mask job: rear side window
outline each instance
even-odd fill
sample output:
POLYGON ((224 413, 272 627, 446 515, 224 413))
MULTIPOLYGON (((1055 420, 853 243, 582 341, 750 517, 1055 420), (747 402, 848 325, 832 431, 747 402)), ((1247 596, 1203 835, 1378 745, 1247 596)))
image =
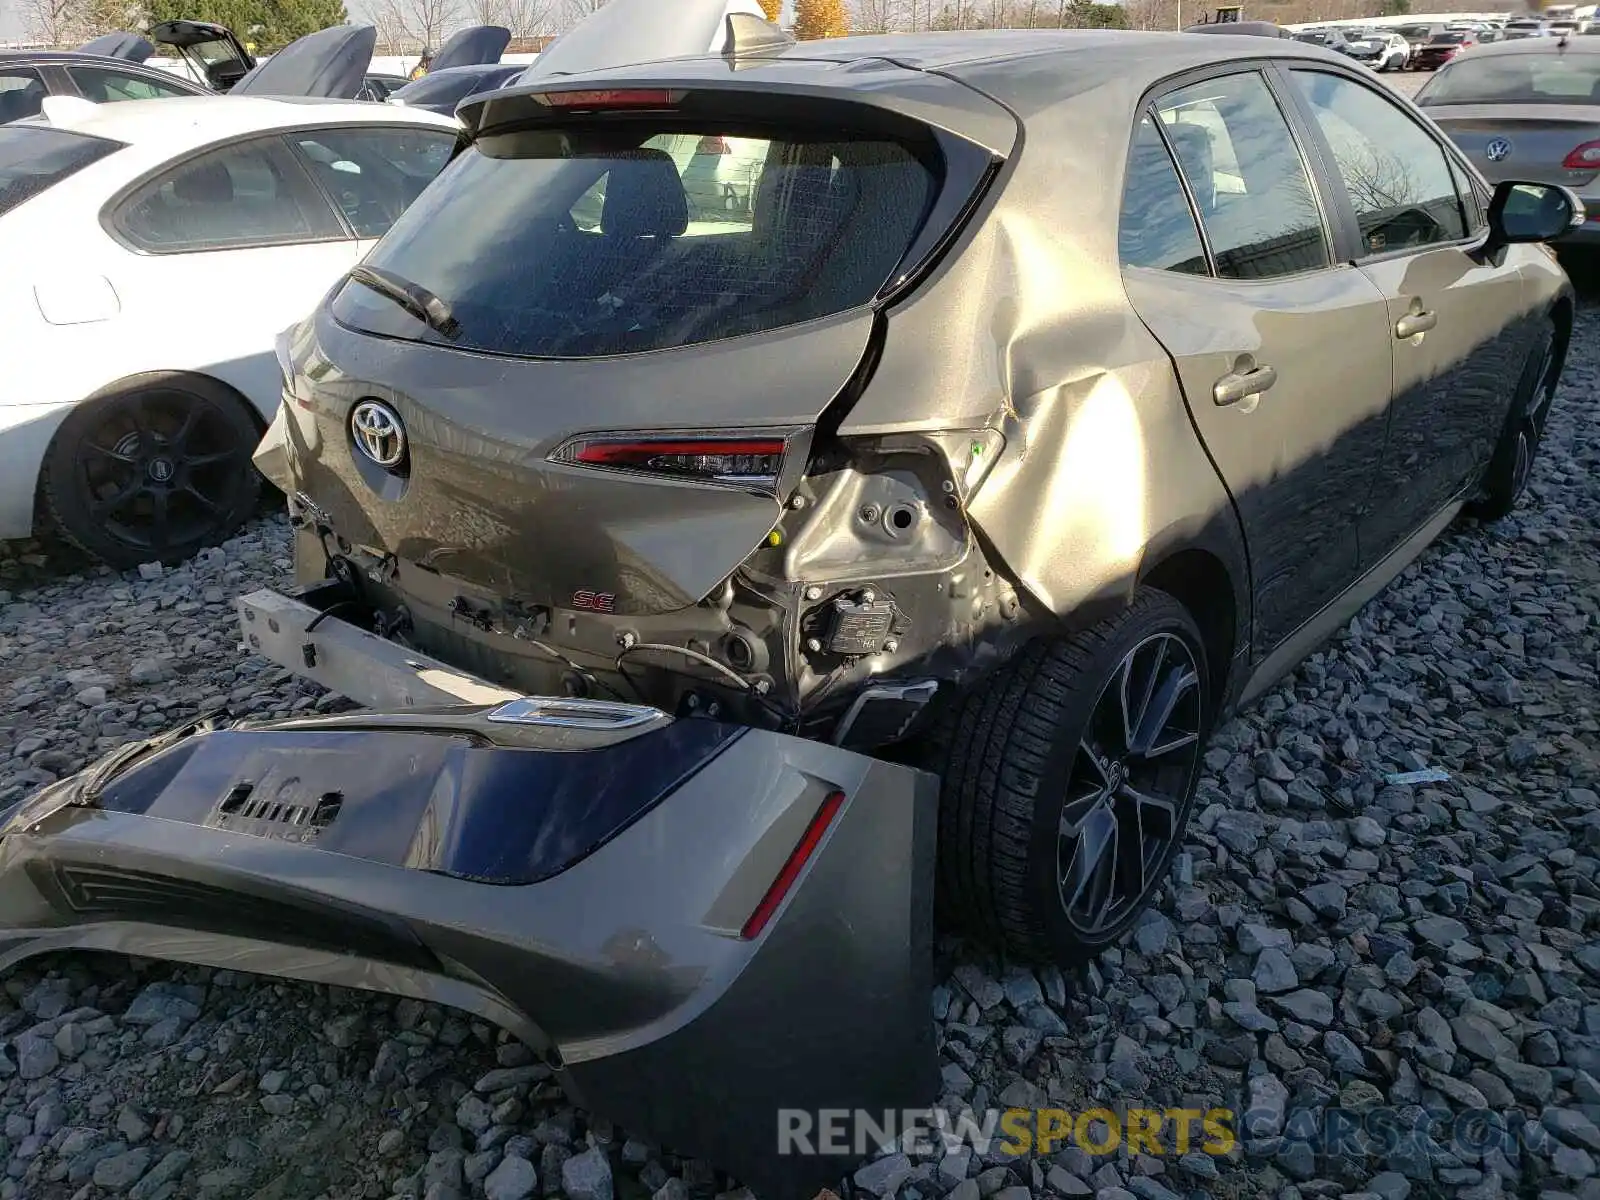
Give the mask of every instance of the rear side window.
POLYGON ((258 139, 200 155, 154 178, 124 199, 113 214, 113 224, 133 245, 158 253, 190 252, 317 241, 349 236, 283 143, 274 137, 258 139))
POLYGON ((455 139, 451 133, 410 128, 368 128, 364 129, 319 129, 291 135, 291 140, 306 162, 309 170, 342 211, 359 239, 381 237, 410 203, 417 198, 448 161, 455 139))
POLYGON ((1264 78, 1252 71, 1199 82, 1162 97, 1155 106, 1197 206, 1213 252, 1219 277, 1258 280, 1328 267, 1331 259, 1321 211, 1297 143, 1264 78))
MULTIPOLYGON (((469 350, 528 357, 597 357, 675 348, 785 327, 866 304, 887 280, 924 222, 937 190, 937 173, 911 150, 895 142, 828 135, 750 138, 723 129, 671 129, 630 124, 604 133, 521 131, 484 138, 459 155, 366 259, 366 263, 425 288, 447 304, 460 329, 450 344, 469 350)), ((333 314, 346 325, 387 336, 442 340, 391 302, 353 281, 334 298, 333 314)))
POLYGON ((138 75, 95 67, 71 67, 68 72, 84 97, 97 103, 105 103, 134 100, 172 98, 194 95, 193 90, 176 83, 170 84, 138 75))
POLYGON ((44 126, 12 126, 0 127, 0 214, 5 213, 87 166, 121 148, 121 143, 44 126))
POLYGON ((1164 141, 1150 116, 1140 119, 1130 156, 1119 226, 1119 254, 1123 265, 1202 275, 1208 274, 1208 266, 1190 205, 1164 141))
POLYGON ((42 77, 37 71, 26 67, 0 67, 0 125, 39 114, 42 110, 42 103, 47 93, 42 77))

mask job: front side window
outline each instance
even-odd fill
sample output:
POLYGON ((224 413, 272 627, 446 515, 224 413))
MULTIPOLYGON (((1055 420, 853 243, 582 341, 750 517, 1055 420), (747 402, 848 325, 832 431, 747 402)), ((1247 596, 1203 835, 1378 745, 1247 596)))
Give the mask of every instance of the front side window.
POLYGON ((0 215, 5 213, 87 166, 122 148, 122 143, 42 125, 0 126, 0 215))
POLYGON ((1196 83, 1169 94, 1156 103, 1157 111, 1197 206, 1212 249, 1219 277, 1239 279, 1259 279, 1298 273, 1331 265, 1330 249, 1321 212, 1305 163, 1288 123, 1261 74, 1245 72, 1196 83))
POLYGON ((1167 148, 1153 120, 1147 114, 1140 119, 1129 161, 1119 226, 1119 253, 1122 265, 1202 275, 1210 273, 1191 208, 1167 148))
POLYGON ((0 125, 40 114, 47 91, 41 76, 38 71, 25 67, 0 67, 0 125))
POLYGON ((193 91, 175 83, 171 85, 142 76, 103 68, 74 66, 69 68, 69 73, 78 89, 84 97, 97 103, 105 103, 134 100, 173 98, 194 95, 193 91))
POLYGON ((446 304, 456 323, 450 336, 435 331, 365 284, 349 281, 337 292, 331 312, 342 324, 376 334, 521 357, 597 357, 670 349, 781 328, 866 305, 887 281, 928 216, 940 176, 923 155, 896 141, 823 130, 745 137, 722 128, 670 128, 640 118, 601 129, 521 130, 480 138, 454 160, 368 256, 365 264, 425 289, 446 304))
POLYGON ((262 138, 200 155, 166 172, 136 190, 119 205, 112 221, 122 234, 140 248, 159 253, 187 252, 317 241, 348 236, 283 143, 276 138, 262 138))
POLYGON ((1433 138, 1392 101, 1353 80, 1321 71, 1293 70, 1292 75, 1330 147, 1358 223, 1366 251, 1373 254, 1464 239, 1467 227, 1447 155, 1433 138))
POLYGON ((291 142, 304 157, 311 173, 340 207, 358 238, 380 238, 448 162, 455 138, 447 132, 412 128, 320 129, 291 135, 291 142))

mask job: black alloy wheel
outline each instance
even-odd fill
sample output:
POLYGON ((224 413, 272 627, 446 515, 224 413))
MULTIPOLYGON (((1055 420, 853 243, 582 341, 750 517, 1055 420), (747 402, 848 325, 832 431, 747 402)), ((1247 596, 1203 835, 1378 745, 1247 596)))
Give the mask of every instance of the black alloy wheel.
POLYGON ((1116 942, 1131 927, 1163 882, 1173 856, 1182 844, 1212 717, 1205 644, 1190 613, 1168 593, 1146 588, 1122 612, 1073 635, 1032 641, 1009 661, 944 707, 926 739, 922 762, 941 776, 937 902, 941 918, 1015 954, 1070 965, 1083 962, 1116 942))
POLYGON ((1144 901, 1173 848, 1201 753, 1202 703, 1199 668, 1189 647, 1175 634, 1157 633, 1127 652, 1101 691, 1075 757, 1060 818, 1057 845, 1058 891, 1065 918, 1085 941, 1092 941, 1120 923, 1144 901))
POLYGON ((1504 518, 1514 509, 1527 489, 1559 380, 1556 330, 1551 324, 1544 331, 1526 361, 1510 406, 1505 424, 1483 479, 1480 496, 1468 508, 1469 513, 1480 520, 1492 522, 1504 518))
POLYGON ((85 403, 70 415, 55 438, 45 461, 44 491, 53 518, 67 537, 86 551, 120 570, 154 561, 171 565, 226 538, 251 514, 259 497, 259 477, 250 459, 261 436, 252 415, 229 392, 204 380, 184 380, 141 387, 85 403))

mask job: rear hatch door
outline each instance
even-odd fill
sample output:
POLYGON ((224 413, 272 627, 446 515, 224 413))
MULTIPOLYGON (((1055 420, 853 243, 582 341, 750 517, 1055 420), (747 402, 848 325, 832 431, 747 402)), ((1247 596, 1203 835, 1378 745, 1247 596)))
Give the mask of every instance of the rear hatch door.
POLYGON ((452 115, 463 100, 477 93, 504 86, 523 72, 525 67, 515 64, 495 64, 448 68, 442 71, 431 70, 421 78, 395 90, 387 99, 394 104, 419 108, 444 115, 452 115))
POLYGON ((434 57, 429 68, 430 72, 453 67, 497 64, 513 36, 508 28, 491 25, 480 25, 462 29, 450 37, 434 57))
POLYGON ((346 282, 316 316, 312 351, 294 369, 298 404, 285 407, 303 489, 351 541, 533 604, 644 613, 676 610, 704 598, 768 537, 805 466, 818 418, 851 383, 872 348, 882 299, 935 255, 1016 138, 1015 118, 966 86, 887 64, 774 64, 742 72, 736 87, 719 61, 679 84, 588 79, 559 106, 531 96, 527 86, 468 102, 463 121, 480 132, 364 261, 373 274, 346 282), (873 103, 819 98, 834 71, 879 74, 873 103), (967 138, 933 128, 927 116, 958 122, 966 111, 967 138), (725 178, 697 163, 707 156, 735 162, 725 178), (881 106, 898 84, 912 98, 897 111, 881 106), (403 447, 383 432, 390 421, 404 430, 403 447), (657 106, 627 113, 609 104, 657 106))
POLYGON ((197 77, 218 92, 227 92, 257 65, 255 58, 227 27, 209 22, 174 20, 159 23, 151 27, 148 37, 157 44, 175 48, 195 72, 197 77))
POLYGON ((1560 184, 1584 192, 1600 170, 1600 158, 1588 169, 1570 169, 1563 166, 1568 156, 1585 144, 1600 143, 1600 105, 1529 104, 1431 105, 1423 109, 1451 138, 1489 180, 1511 179, 1560 184))
POLYGON ((135 63, 144 63, 154 52, 154 46, 149 39, 133 33, 117 32, 100 36, 77 48, 77 53, 114 58, 135 63))
POLYGON ((361 93, 376 44, 376 28, 370 25, 343 25, 317 31, 298 39, 259 65, 233 87, 233 94, 244 95, 338 99, 354 99, 361 93))

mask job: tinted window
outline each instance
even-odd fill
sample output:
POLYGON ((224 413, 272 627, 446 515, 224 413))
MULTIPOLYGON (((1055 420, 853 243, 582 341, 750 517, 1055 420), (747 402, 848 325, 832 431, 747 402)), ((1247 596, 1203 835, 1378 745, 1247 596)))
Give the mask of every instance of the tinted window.
POLYGON ((1508 54, 1463 57, 1448 65, 1418 94, 1419 105, 1518 103, 1600 104, 1600 55, 1508 54))
POLYGON ((455 138, 450 133, 413 129, 312 130, 291 137, 306 160, 312 174, 339 206, 359 238, 380 238, 448 161, 455 138))
POLYGON ((193 89, 186 89, 179 84, 153 80, 146 77, 97 67, 70 67, 69 72, 74 82, 84 97, 97 103, 166 98, 193 95, 193 89))
POLYGON ((0 67, 0 125, 36 115, 42 111, 42 102, 47 93, 41 76, 31 68, 0 67))
POLYGON ((1359 83, 1324 72, 1298 70, 1291 72, 1331 148, 1369 252, 1376 253, 1461 239, 1466 236, 1466 226, 1447 155, 1428 133, 1393 102, 1359 83))
POLYGON ((11 126, 0 129, 0 213, 6 212, 79 170, 121 148, 121 143, 65 131, 46 126, 11 126))
MULTIPOLYGON (((887 280, 919 229, 935 194, 936 174, 898 143, 825 134, 770 141, 726 135, 717 129, 660 133, 659 128, 633 122, 602 132, 522 131, 483 138, 458 156, 370 254, 367 263, 421 285, 448 303, 461 328, 453 345, 492 353, 544 357, 593 357, 678 347, 787 326, 866 304, 887 280)), ((348 282, 334 300, 336 319, 387 336, 438 341, 438 336, 365 286, 348 282)))
POLYGON ((1329 265, 1330 255, 1320 211, 1303 159, 1286 120, 1261 75, 1251 72, 1204 81, 1165 96, 1156 107, 1197 205, 1212 248, 1219 276, 1241 279, 1265 278, 1306 271, 1329 265))
POLYGON ((1435 35, 1430 40, 1430 44, 1437 45, 1450 45, 1463 43, 1468 35, 1458 32, 1448 32, 1435 35))
POLYGON ((155 252, 196 251, 319 240, 347 236, 337 220, 283 144, 276 139, 261 139, 199 156, 157 177, 123 201, 114 219, 118 228, 135 244, 155 252))
POLYGON ((1192 211, 1169 152, 1153 121, 1147 116, 1140 120, 1130 157, 1119 227, 1119 251, 1122 265, 1207 275, 1208 268, 1192 211))

